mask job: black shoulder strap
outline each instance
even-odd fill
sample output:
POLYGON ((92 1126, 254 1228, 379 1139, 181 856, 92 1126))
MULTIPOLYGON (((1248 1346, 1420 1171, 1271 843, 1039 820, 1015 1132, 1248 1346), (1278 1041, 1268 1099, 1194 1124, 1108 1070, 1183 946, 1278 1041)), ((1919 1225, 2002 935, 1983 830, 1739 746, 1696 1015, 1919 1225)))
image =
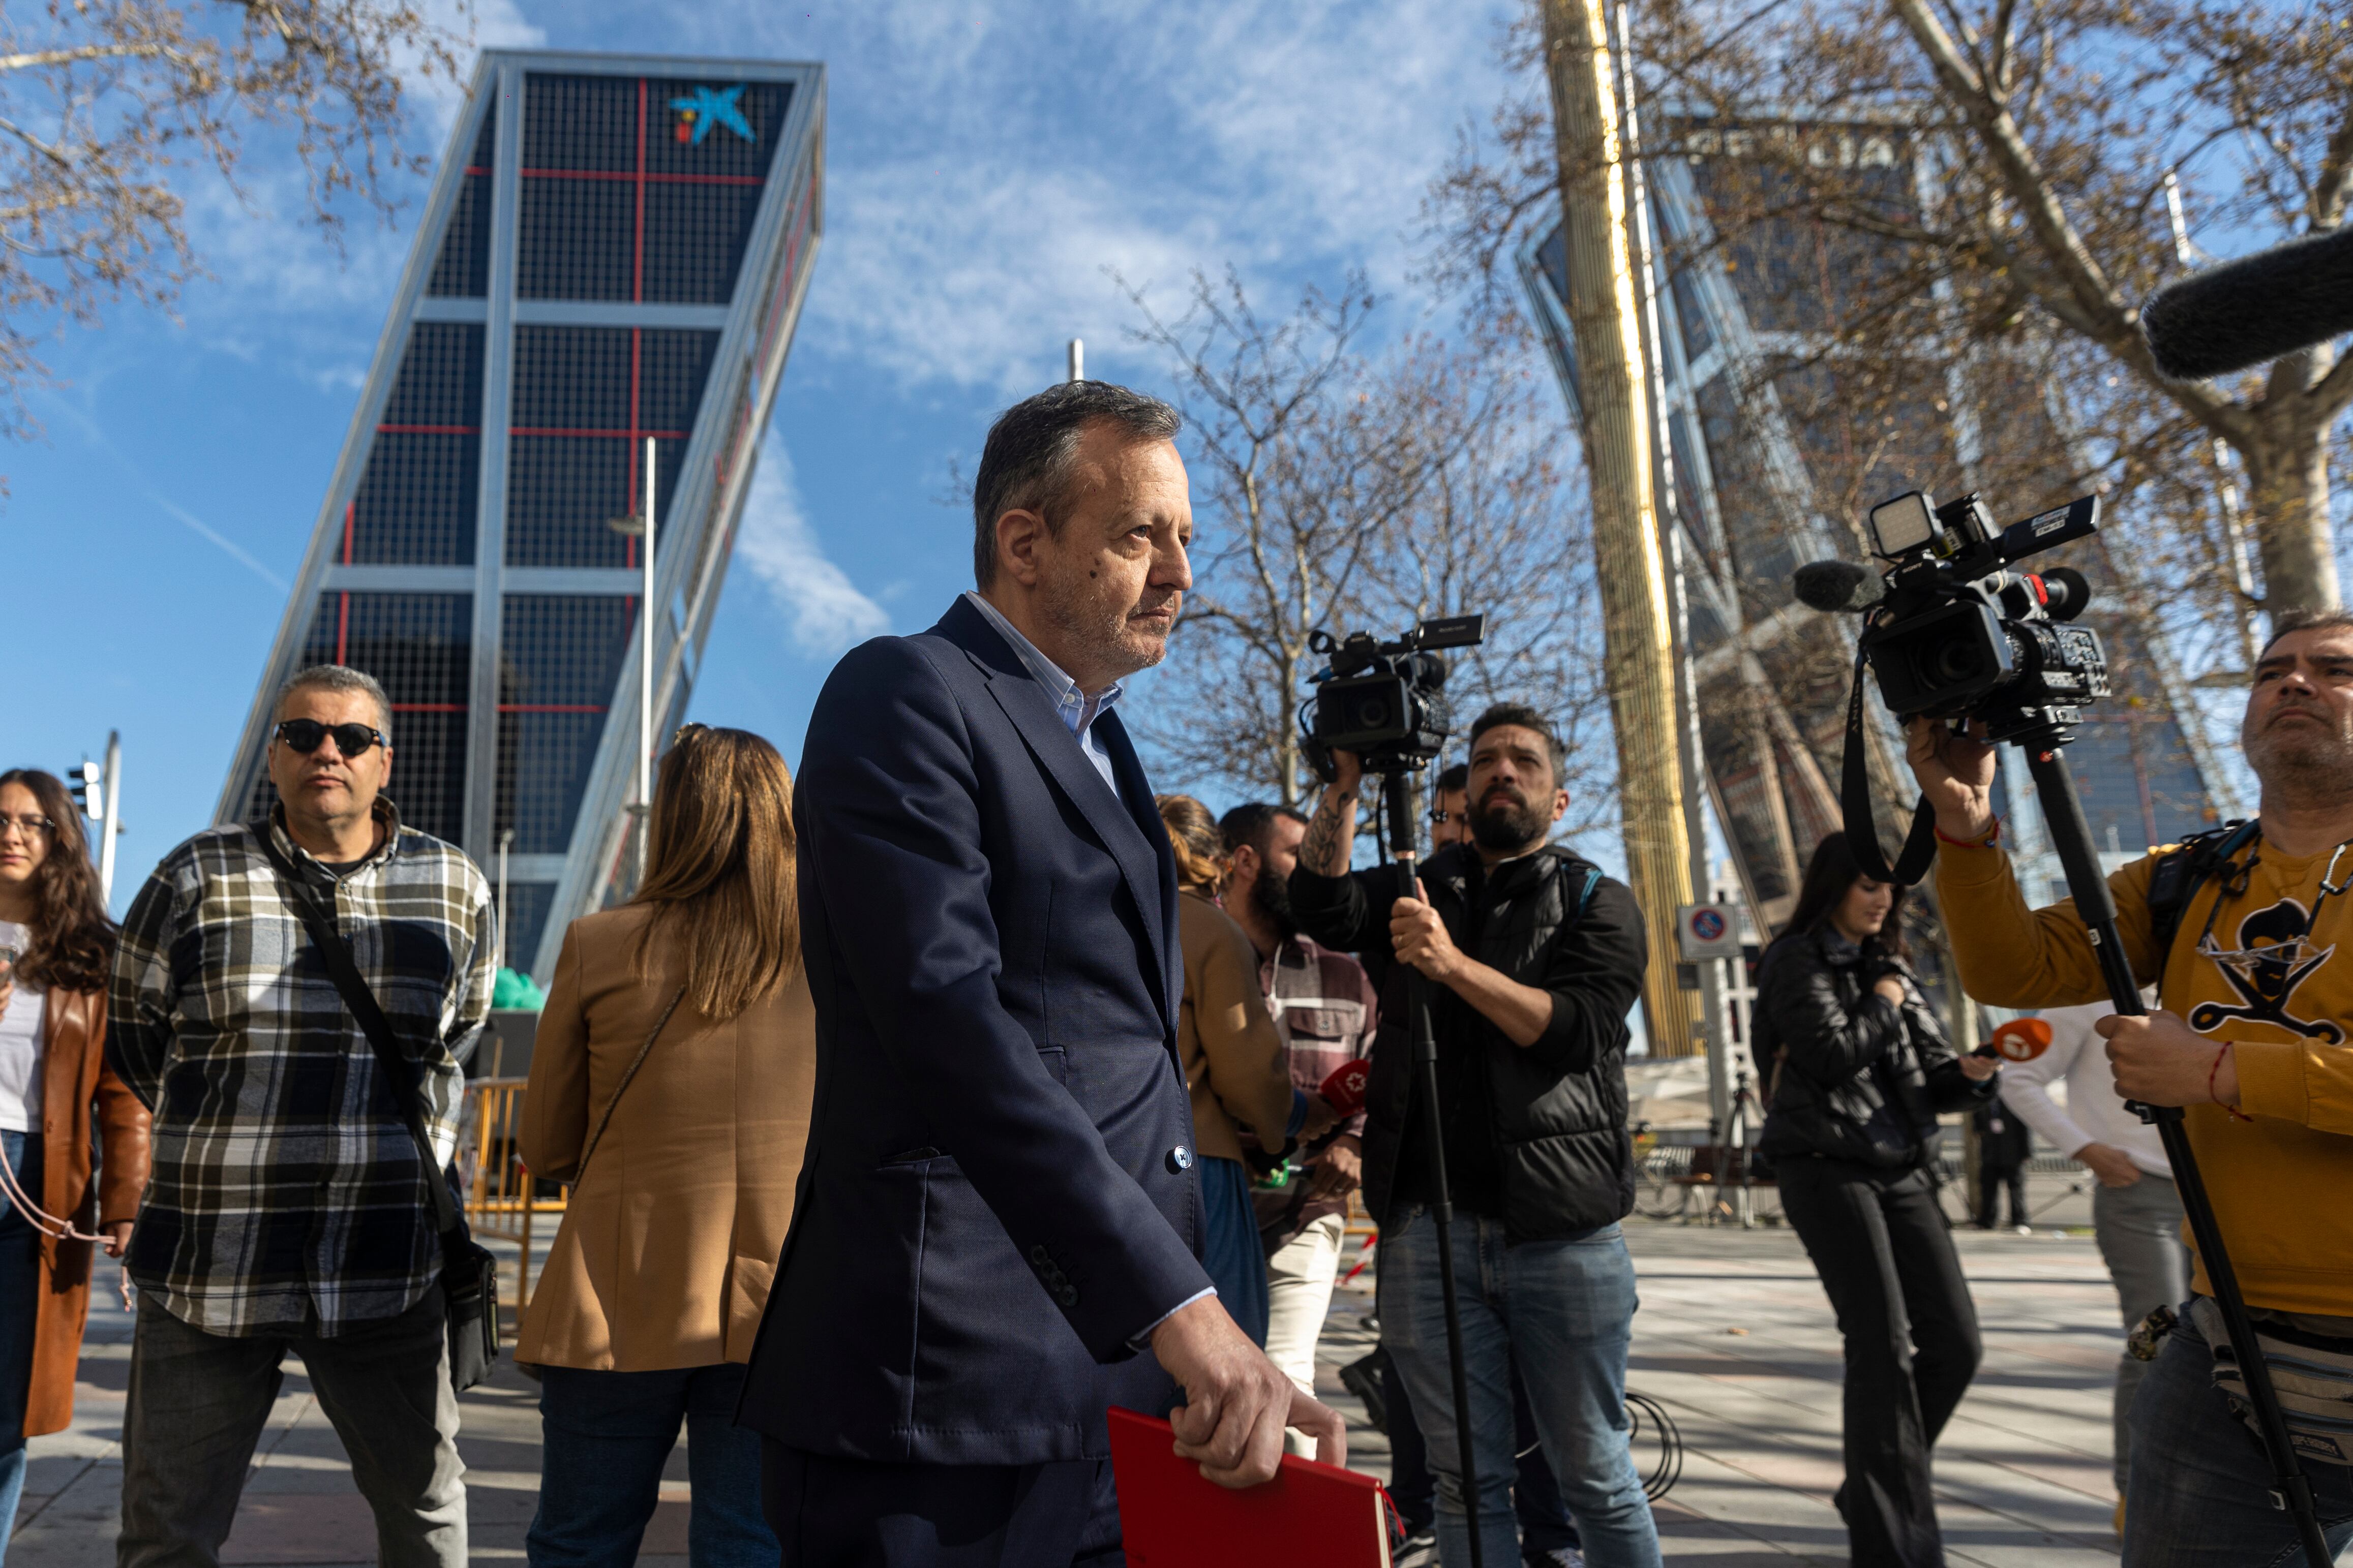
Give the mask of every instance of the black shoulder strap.
POLYGON ((419 1152, 438 1231, 445 1235, 457 1229, 460 1221, 424 1126, 415 1066, 403 1057, 389 1022, 357 968, 348 945, 319 906, 313 892, 274 841, 270 822, 252 825, 286 894, 302 921, 348 1010, 368 1039, 419 1152))
POLYGON ((1872 880, 1908 888, 1921 880, 1936 853, 1935 812, 1924 793, 1915 805, 1905 843, 1894 866, 1888 865, 1877 837, 1867 774, 1863 718, 1863 694, 1868 645, 1859 642, 1854 676, 1850 691, 1841 781, 1841 819, 1859 870, 1872 880))
POLYGON ((2189 905, 2207 880, 2229 863, 2260 832, 2258 820, 2238 820, 2184 839, 2175 852, 2159 858, 2147 888, 2147 904, 2152 919, 2152 937, 2160 972, 2189 905))

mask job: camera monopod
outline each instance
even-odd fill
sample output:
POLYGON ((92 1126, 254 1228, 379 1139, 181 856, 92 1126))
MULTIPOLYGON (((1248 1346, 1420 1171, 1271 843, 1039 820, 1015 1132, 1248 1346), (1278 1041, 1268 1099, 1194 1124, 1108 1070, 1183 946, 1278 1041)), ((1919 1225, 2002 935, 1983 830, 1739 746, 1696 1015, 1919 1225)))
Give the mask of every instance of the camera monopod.
MULTIPOLYGON (((1415 1089, 1422 1103, 1431 1182, 1430 1212, 1437 1241, 1461 1487, 1468 1522, 1472 1568, 1483 1568, 1478 1501, 1479 1491, 1454 1256, 1451 1251, 1452 1215, 1439 1091, 1436 1054, 1428 977, 1409 963, 1405 967, 1415 1089)), ((1412 799, 1414 767, 1398 767, 1382 773, 1389 853, 1397 868, 1397 897, 1419 900, 1417 840, 1412 799)))
MULTIPOLYGON (((2284 1417, 2187 1132, 2181 1108, 2131 1104, 2129 1109, 2158 1128, 2196 1245, 2254 1412, 2274 1478, 2273 1503, 2294 1515, 2307 1564, 2323 1568, 2334 1562, 2318 1521, 2310 1486, 2296 1459, 2284 1417)), ((2139 1017, 2147 1012, 2120 938, 2114 899, 2094 851, 2086 817, 2060 749, 2074 738, 2067 725, 2053 721, 2010 736, 2025 751, 2030 773, 2070 891, 2117 1014, 2139 1017)), ((1934 848, 1933 816, 1924 796, 1898 865, 1888 875, 1873 833, 1861 737, 1861 672, 1858 668, 1841 792, 1850 837, 1864 874, 1877 880, 1916 881, 1934 848)))

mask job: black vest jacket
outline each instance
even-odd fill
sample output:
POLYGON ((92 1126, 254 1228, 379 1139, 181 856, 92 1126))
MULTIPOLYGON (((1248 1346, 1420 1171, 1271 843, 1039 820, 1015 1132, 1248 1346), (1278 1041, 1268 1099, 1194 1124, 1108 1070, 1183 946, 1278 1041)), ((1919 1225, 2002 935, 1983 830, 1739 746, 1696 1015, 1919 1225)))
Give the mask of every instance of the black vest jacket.
MULTIPOLYGON (((1503 1214, 1509 1243, 1560 1238, 1618 1221, 1632 1207, 1633 1184, 1623 1059, 1628 1033, 1620 1023, 1611 1047, 1597 1053, 1588 1068, 1571 1072, 1514 1043, 1466 1006, 1438 1009, 1439 1050, 1477 1049, 1484 1068, 1488 1108, 1500 1170, 1503 1214)), ((1441 850, 1423 866, 1422 879, 1430 902, 1462 951, 1521 984, 1544 986, 1559 945, 1574 939, 1579 913, 1598 884, 1609 886, 1590 864, 1555 845, 1486 874, 1472 851, 1459 846, 1441 850)), ((1400 964, 1388 978, 1366 1100, 1365 1195, 1375 1223, 1387 1226, 1407 1127, 1426 1138, 1407 1005, 1407 971, 1400 964)))

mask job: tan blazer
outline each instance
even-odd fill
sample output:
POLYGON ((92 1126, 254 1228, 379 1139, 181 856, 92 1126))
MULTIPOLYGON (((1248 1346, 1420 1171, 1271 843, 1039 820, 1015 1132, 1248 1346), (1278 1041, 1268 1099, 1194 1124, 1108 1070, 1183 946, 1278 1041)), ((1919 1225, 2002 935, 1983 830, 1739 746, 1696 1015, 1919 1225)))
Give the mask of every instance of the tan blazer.
POLYGON ((1243 1156, 1235 1124, 1242 1121, 1261 1133, 1264 1146, 1280 1149, 1293 1100, 1286 1053, 1261 987, 1259 955, 1240 926, 1211 901, 1188 890, 1176 900, 1185 984, 1178 1022, 1178 1047, 1191 1095, 1198 1152, 1240 1162, 1243 1156))
MULTIPOLYGON (((726 1023, 712 1023, 681 1001, 626 1092, 571 1199, 521 1328, 517 1361, 594 1370, 659 1371, 748 1361, 788 1223, 810 1122, 815 1063, 813 1008, 805 974, 798 973, 775 994, 726 1023)), ((644 982, 633 977, 638 938, 650 915, 646 906, 627 906, 582 918, 569 927, 537 1035, 520 1133, 522 1156, 533 1174, 563 1182, 578 1178, 588 1138, 626 1070, 683 979, 676 955, 656 951, 644 982)))

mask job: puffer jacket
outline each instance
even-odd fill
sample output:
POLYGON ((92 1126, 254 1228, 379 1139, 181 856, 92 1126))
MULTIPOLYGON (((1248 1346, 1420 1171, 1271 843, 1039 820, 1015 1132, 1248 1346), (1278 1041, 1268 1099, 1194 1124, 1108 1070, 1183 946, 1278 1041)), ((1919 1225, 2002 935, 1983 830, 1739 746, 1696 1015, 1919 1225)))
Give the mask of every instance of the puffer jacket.
POLYGON ((1996 1082, 1970 1080, 1909 969, 1873 939, 1859 946, 1844 942, 1827 922, 1776 943, 1761 966, 1754 1019, 1755 1057, 1772 1087, 1760 1150, 1772 1160, 1820 1156, 1898 1172, 1921 1166, 1931 1157, 1937 1113, 1973 1106, 1993 1097, 1996 1082), (1873 991, 1876 979, 1890 973, 1903 980, 1907 1000, 1899 1006, 1873 991))

